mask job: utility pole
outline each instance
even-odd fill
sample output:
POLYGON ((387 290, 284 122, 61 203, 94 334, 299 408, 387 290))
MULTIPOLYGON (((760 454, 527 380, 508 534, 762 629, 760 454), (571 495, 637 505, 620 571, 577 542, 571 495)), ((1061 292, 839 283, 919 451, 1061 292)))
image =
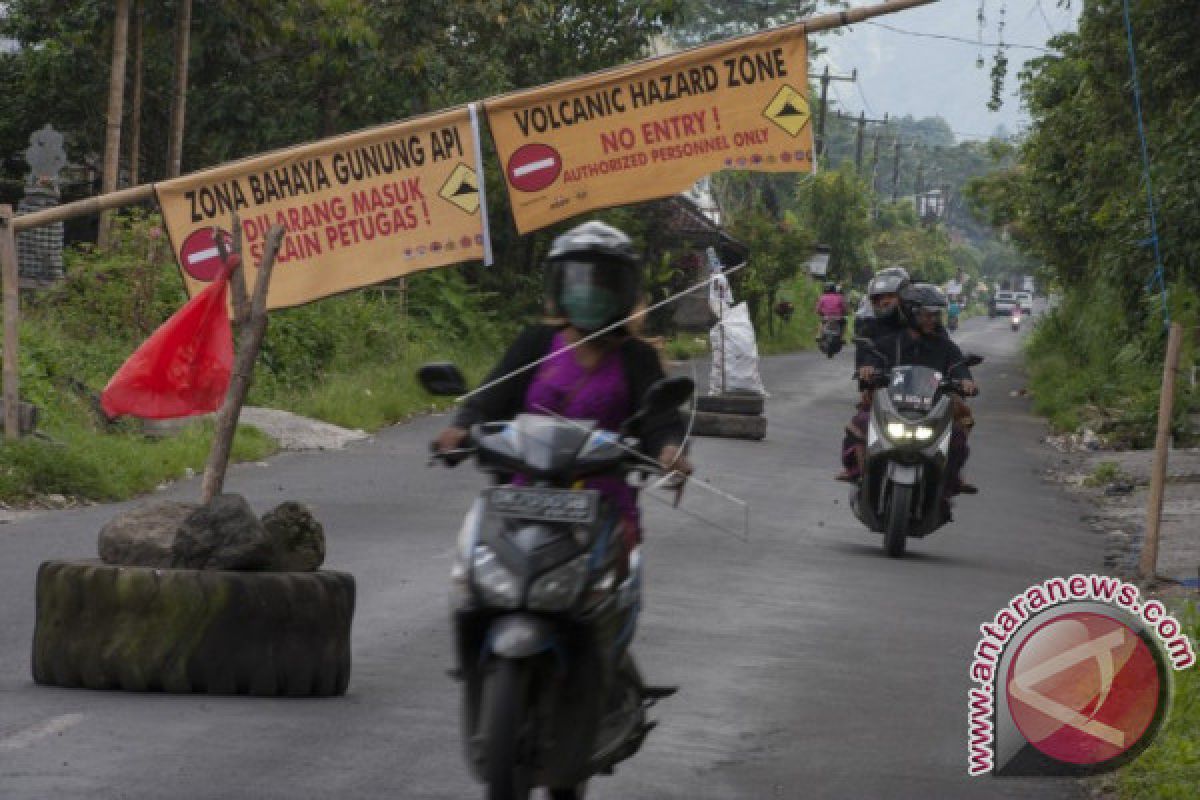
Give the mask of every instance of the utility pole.
MULTIPOLYGON (((865 111, 860 113, 858 123, 856 143, 856 155, 855 162, 857 175, 862 175, 862 168, 865 128, 867 123, 881 123, 885 125, 889 122, 887 113, 882 120, 865 118, 865 111)), ((876 156, 877 154, 877 145, 876 147, 876 156)))
POLYGON ((816 146, 818 159, 824 153, 825 147, 825 125, 827 113, 827 105, 828 89, 830 82, 834 80, 852 82, 857 81, 857 69, 852 70, 851 76, 839 76, 830 74, 828 65, 826 65, 821 78, 821 93, 818 114, 816 137, 816 146))
POLYGON ((894 204, 898 199, 898 186, 900 166, 900 157, 901 143, 898 136, 894 143, 894 158, 892 182, 891 200, 894 204))

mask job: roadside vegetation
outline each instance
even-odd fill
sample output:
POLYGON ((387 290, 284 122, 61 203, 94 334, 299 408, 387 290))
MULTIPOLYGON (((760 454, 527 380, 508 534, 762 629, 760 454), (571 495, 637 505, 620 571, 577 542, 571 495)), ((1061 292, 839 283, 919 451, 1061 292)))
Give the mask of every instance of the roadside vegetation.
MULTIPOLYGON (((1200 726, 1200 669, 1193 667, 1174 674, 1174 693, 1167 721, 1154 743, 1136 759, 1113 775, 1104 776, 1095 782, 1106 797, 1115 794, 1123 800, 1192 800, 1200 783, 1200 740, 1196 737, 1200 726)), ((1171 611, 1182 623, 1194 646, 1200 642, 1200 607, 1193 601, 1172 604, 1171 611)))
POLYGON ((1200 179, 1200 164, 1193 155, 1199 145, 1200 67, 1192 44, 1200 33, 1200 17, 1171 0, 1148 0, 1131 6, 1141 78, 1141 93, 1164 273, 1157 275, 1134 102, 1122 5, 1110 3, 1085 3, 1078 30, 1050 40, 1055 52, 1030 63, 1020 90, 1033 122, 1010 167, 969 185, 970 200, 1039 264, 1039 283, 1061 294, 1062 303, 1039 324, 1029 343, 1028 359, 1035 405, 1060 430, 1087 426, 1117 444, 1141 447, 1152 444, 1166 338, 1165 318, 1181 323, 1186 331, 1174 429, 1177 442, 1189 441, 1187 417, 1200 398, 1187 378, 1196 362, 1197 295, 1200 290, 1200 219, 1194 211, 1194 187, 1200 179))

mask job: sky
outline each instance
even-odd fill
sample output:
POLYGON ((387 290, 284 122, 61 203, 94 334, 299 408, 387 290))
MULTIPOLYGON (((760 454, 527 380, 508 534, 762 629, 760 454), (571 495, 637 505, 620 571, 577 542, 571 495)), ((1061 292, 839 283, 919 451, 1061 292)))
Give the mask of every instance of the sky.
MULTIPOLYGON (((1003 107, 996 113, 986 109, 991 95, 990 71, 995 48, 983 48, 984 68, 975 67, 980 52, 978 14, 980 0, 941 0, 936 3, 877 18, 843 29, 841 34, 822 34, 812 37, 829 51, 815 60, 814 74, 819 74, 827 63, 832 74, 847 74, 858 68, 858 84, 832 81, 829 96, 840 108, 855 115, 864 110, 869 118, 881 118, 885 112, 898 116, 910 114, 917 118, 940 115, 947 120, 960 139, 988 138, 1001 124, 1012 134, 1028 123, 1028 117, 1020 108, 1017 74, 1026 60, 1041 55, 1037 50, 1010 48, 1003 107), (883 28, 880 24, 913 32, 948 35, 969 40, 971 44, 899 33, 883 28)), ((1005 9, 1004 42, 1042 47, 1053 34, 1075 30, 1081 2, 1076 1, 1072 10, 1059 9, 1057 0, 983 0, 985 9, 984 42, 997 42, 1001 7, 1005 9)), ((876 5, 879 0, 850 0, 853 8, 876 5)))

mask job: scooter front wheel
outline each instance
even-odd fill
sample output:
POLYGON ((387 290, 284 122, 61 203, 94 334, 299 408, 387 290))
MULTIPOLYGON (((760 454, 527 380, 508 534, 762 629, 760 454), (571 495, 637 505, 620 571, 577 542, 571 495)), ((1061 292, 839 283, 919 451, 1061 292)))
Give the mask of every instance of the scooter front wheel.
POLYGON ((584 800, 586 791, 587 782, 585 780, 575 787, 569 788, 548 789, 548 794, 549 800, 584 800))
POLYGON ((910 520, 912 486, 893 484, 887 520, 887 525, 884 537, 884 546, 886 554, 894 559, 904 556, 910 520))
POLYGON ((534 743, 528 726, 530 675, 529 665, 523 661, 511 659, 499 659, 492 667, 485 679, 483 688, 482 731, 486 737, 486 766, 487 800, 529 800, 532 789, 532 766, 530 757, 534 743))

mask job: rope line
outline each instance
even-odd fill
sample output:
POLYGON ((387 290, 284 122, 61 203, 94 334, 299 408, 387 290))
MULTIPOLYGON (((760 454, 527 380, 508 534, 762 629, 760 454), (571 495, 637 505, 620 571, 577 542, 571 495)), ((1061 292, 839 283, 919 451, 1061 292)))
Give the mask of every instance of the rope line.
POLYGON ((1151 283, 1161 289, 1161 297, 1164 327, 1169 327, 1170 319, 1167 288, 1158 230, 1156 205, 1154 199, 1151 166, 1143 115, 1140 84, 1133 30, 1131 20, 1129 1, 1123 0, 1123 6, 1132 76, 1135 109, 1143 166, 1151 231, 1150 239, 1142 241, 1142 245, 1149 243, 1153 248, 1156 267, 1151 283))

